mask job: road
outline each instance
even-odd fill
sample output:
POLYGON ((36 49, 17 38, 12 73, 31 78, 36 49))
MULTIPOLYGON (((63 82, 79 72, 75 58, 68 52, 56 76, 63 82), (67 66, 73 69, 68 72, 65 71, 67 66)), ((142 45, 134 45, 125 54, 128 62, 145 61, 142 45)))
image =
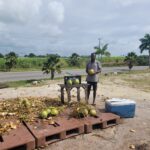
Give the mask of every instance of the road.
MULTIPOLYGON (((39 79, 50 78, 50 75, 43 74, 41 71, 32 71, 28 72, 0 72, 0 82, 14 81, 25 80, 39 79)), ((61 74, 56 74, 55 78, 56 77, 64 77, 62 76, 72 74, 75 75, 86 75, 85 70, 81 69, 75 69, 73 70, 63 70, 61 74)), ((102 69, 102 73, 117 72, 123 72, 128 71, 128 67, 103 67, 102 69)), ((134 65, 133 70, 143 70, 149 67, 145 66, 135 66, 134 65)))

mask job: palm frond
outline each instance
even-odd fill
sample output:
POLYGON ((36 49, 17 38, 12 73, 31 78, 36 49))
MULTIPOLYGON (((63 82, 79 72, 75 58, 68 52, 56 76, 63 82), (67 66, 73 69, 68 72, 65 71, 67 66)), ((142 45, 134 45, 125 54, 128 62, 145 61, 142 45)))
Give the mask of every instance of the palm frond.
POLYGON ((106 44, 102 47, 103 51, 107 50, 108 46, 108 44, 106 44))
POLYGON ((145 34, 144 38, 141 38, 140 41, 141 43, 139 47, 141 52, 141 53, 145 50, 150 50, 150 34, 145 34))

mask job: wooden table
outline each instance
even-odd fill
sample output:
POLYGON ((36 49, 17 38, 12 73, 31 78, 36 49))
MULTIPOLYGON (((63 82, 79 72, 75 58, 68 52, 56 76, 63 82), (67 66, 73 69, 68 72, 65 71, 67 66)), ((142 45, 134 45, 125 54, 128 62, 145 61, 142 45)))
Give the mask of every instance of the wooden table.
POLYGON ((83 88, 85 93, 85 100, 88 104, 88 97, 87 96, 88 92, 87 94, 88 88, 88 84, 83 84, 71 85, 59 84, 59 85, 61 88, 61 102, 64 103, 64 89, 65 89, 67 93, 68 101, 69 103, 71 100, 71 90, 74 88, 78 89, 77 90, 77 99, 79 103, 81 98, 80 95, 80 88, 83 88))

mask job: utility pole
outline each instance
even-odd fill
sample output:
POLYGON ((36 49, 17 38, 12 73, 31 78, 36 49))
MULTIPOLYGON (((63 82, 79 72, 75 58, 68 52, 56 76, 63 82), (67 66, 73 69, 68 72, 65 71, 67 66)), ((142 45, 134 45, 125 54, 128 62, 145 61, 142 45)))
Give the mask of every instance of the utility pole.
POLYGON ((99 50, 98 59, 100 59, 100 55, 99 57, 100 53, 101 49, 100 51, 101 38, 98 38, 99 42, 99 48, 98 52, 99 50))
POLYGON ((101 38, 97 39, 99 40, 99 48, 100 50, 100 46, 101 38))

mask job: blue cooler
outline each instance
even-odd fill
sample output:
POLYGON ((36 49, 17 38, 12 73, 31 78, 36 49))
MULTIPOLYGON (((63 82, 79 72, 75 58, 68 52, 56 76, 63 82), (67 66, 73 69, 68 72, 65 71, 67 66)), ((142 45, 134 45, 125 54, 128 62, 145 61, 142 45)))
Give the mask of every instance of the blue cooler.
POLYGON ((111 98, 113 99, 106 100, 105 104, 105 108, 106 112, 110 112, 118 115, 123 118, 133 118, 135 114, 136 102, 135 102, 131 100, 125 99, 111 98))

